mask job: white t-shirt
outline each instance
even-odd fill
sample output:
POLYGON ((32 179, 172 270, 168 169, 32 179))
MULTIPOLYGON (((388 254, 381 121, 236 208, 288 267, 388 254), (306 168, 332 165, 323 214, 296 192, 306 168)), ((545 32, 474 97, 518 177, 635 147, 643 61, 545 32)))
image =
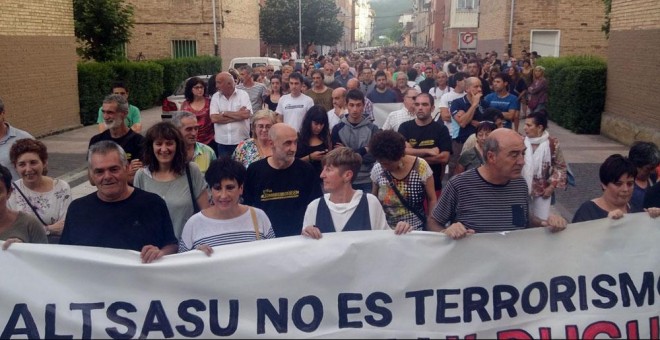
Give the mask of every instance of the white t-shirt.
MULTIPOLYGON (((440 100, 439 108, 445 108, 449 109, 452 101, 456 99, 464 97, 466 93, 465 92, 461 93, 457 93, 454 91, 450 91, 442 96, 440 100)), ((448 122, 442 121, 449 130, 450 135, 453 139, 457 138, 460 126, 456 120, 452 116, 451 121, 452 122, 448 122)))
MULTIPOLYGON (((329 130, 332 131, 333 127, 338 124, 341 120, 342 119, 338 116, 337 115, 335 110, 334 108, 327 112, 329 124, 329 130)), ((347 113, 347 110, 345 108, 344 111, 342 114, 342 116, 347 113)))
MULTIPOLYGON (((236 145, 250 136, 250 119, 240 121, 223 124, 214 123, 215 140, 218 144, 225 145, 236 145)), ((227 99, 219 90, 212 97, 210 107, 210 115, 219 114, 223 111, 237 111, 242 107, 246 107, 252 116, 252 105, 248 93, 240 89, 235 89, 234 93, 227 99)))
POLYGON ((398 131, 399 126, 403 123, 407 121, 412 120, 416 118, 415 114, 410 114, 405 107, 401 109, 390 113, 383 124, 382 130, 388 130, 398 131))
MULTIPOLYGON (((355 211, 363 195, 363 190, 356 190, 350 202, 337 204, 330 201, 330 194, 328 193, 321 197, 309 203, 304 216, 303 225, 303 229, 307 226, 315 225, 316 221, 316 214, 320 199, 324 199, 329 209, 336 232, 341 232, 344 228, 346 224, 355 211)), ((378 198, 367 192, 367 200, 369 208, 370 222, 372 230, 391 230, 387 223, 386 217, 378 198)))
POLYGON ((277 113, 283 115, 283 122, 293 127, 298 133, 305 115, 309 109, 314 105, 313 99, 305 94, 301 94, 297 97, 293 97, 290 93, 281 97, 278 103, 276 110, 277 113))

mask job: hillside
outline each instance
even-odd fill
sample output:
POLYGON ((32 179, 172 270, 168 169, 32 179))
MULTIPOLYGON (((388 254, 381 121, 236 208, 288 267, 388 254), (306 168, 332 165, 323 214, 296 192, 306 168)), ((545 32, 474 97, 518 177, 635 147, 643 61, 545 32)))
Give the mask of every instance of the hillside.
POLYGON ((373 35, 376 39, 381 35, 385 35, 387 31, 393 24, 397 23, 400 15, 405 12, 411 10, 412 6, 412 2, 409 0, 371 0, 370 4, 375 13, 374 30, 373 35))

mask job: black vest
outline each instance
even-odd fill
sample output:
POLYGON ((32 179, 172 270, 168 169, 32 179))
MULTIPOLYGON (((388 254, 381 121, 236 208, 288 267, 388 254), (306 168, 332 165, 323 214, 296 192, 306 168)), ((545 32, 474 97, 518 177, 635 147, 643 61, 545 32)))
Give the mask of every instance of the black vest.
MULTIPOLYGON (((343 229, 343 231, 350 231, 371 230, 369 209, 367 197, 367 193, 363 192, 362 197, 355 210, 347 222, 346 225, 343 229)), ((317 208, 316 225, 322 233, 327 233, 336 231, 329 208, 325 202, 324 197, 321 197, 317 208)))

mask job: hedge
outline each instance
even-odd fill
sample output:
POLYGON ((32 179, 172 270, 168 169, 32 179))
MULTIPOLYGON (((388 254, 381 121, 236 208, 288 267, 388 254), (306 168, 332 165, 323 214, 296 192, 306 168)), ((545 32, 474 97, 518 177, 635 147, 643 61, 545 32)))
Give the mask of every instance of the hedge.
POLYGON ((202 56, 200 57, 183 58, 173 59, 164 59, 153 61, 160 64, 164 67, 163 86, 164 91, 161 99, 172 94, 182 81, 192 76, 218 73, 221 69, 221 58, 210 56, 202 56))
POLYGON ((219 57, 206 56, 201 57, 134 62, 130 61, 117 61, 101 63, 97 62, 78 63, 78 81, 81 124, 86 125, 96 124, 98 113, 98 109, 101 105, 104 97, 111 92, 110 85, 116 81, 126 82, 130 93, 129 102, 141 109, 146 109, 159 104, 160 100, 173 92, 180 83, 188 77, 201 74, 214 74, 220 70, 221 61, 219 57))
POLYGON ((606 80, 607 66, 605 61, 601 58, 593 56, 569 56, 559 58, 545 57, 538 60, 537 64, 546 67, 545 75, 549 84, 549 100, 547 106, 549 118, 561 126, 576 133, 585 134, 599 134, 600 130, 601 115, 604 110, 606 90, 606 80))

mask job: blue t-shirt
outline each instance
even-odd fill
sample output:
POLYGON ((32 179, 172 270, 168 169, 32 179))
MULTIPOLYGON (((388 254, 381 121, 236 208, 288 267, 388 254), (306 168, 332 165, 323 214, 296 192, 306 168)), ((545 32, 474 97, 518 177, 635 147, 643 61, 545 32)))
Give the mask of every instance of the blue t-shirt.
MULTIPOLYGON (((499 110, 503 113, 507 112, 512 109, 516 110, 520 110, 520 105, 518 101, 516 96, 514 96, 509 93, 504 97, 500 97, 494 92, 485 96, 484 101, 486 107, 494 108, 499 110)), ((504 127, 508 128, 512 128, 512 121, 504 119, 504 127)))
POLYGON ((388 88, 384 93, 381 93, 375 88, 367 94, 367 98, 373 103, 397 103, 397 97, 396 93, 392 90, 388 88))
MULTIPOLYGON (((455 120, 459 111, 467 112, 471 106, 470 102, 467 95, 456 99, 451 102, 450 109, 450 113, 455 120)), ((470 122, 464 127, 460 127, 458 135, 454 140, 459 143, 464 143, 470 135, 476 133, 476 128, 470 122)), ((483 120, 483 114, 486 107, 483 97, 482 97, 478 107, 476 109, 472 120, 481 121, 483 120)))

